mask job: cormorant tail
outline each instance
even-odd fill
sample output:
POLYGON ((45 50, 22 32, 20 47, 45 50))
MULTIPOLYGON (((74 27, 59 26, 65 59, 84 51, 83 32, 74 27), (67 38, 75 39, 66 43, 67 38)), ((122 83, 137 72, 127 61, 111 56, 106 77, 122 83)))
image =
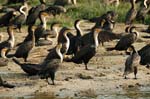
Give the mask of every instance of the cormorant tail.
POLYGON ((17 64, 21 66, 22 65, 17 59, 13 58, 12 60, 17 64))

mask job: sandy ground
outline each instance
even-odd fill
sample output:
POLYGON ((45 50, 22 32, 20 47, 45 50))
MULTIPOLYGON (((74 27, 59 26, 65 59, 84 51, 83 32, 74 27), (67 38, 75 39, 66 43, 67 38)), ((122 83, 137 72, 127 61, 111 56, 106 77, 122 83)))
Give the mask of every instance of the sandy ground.
MULTIPOLYGON (((8 96, 12 97, 16 96, 17 97, 29 95, 41 94, 41 93, 45 95, 64 98, 69 97, 97 97, 100 95, 109 95, 115 93, 120 93, 124 94, 128 92, 129 88, 137 88, 145 86, 146 87, 150 85, 150 70, 149 70, 143 66, 139 66, 138 70, 139 70, 138 74, 137 75, 138 79, 137 80, 133 79, 134 77, 133 73, 129 75, 129 79, 125 80, 122 75, 123 75, 124 68, 124 64, 127 57, 128 56, 123 53, 125 52, 120 52, 114 51, 108 52, 104 49, 107 47, 113 46, 117 43, 117 39, 116 41, 107 42, 103 48, 100 44, 96 56, 91 59, 88 65, 89 70, 84 70, 84 64, 78 64, 63 62, 62 67, 61 66, 56 74, 56 81, 55 79, 56 84, 55 86, 51 85, 48 85, 46 81, 44 80, 39 79, 39 77, 35 76, 27 76, 21 69, 21 68, 10 59, 9 65, 4 67, 0 67, 0 75, 2 75, 3 79, 12 84, 16 85, 16 87, 12 89, 11 89, 0 87, 0 97, 8 96)), ((54 42, 53 45, 47 46, 35 47, 30 54, 28 60, 33 63, 40 63, 48 53, 47 50, 55 46, 54 42)), ((21 42, 26 35, 27 35, 26 30, 26 28, 24 28, 22 33, 15 33, 16 43, 21 42)), ((148 40, 149 39, 143 39, 142 37, 142 40, 140 40, 134 44, 137 50, 141 48, 147 44, 148 40)), ((125 32, 124 31, 125 26, 122 24, 117 24, 115 28, 114 32, 119 33, 125 32)), ((81 29, 90 28, 92 25, 87 24, 83 24, 81 29)), ((147 27, 148 26, 140 25, 135 25, 139 27, 138 30, 142 29, 147 27)), ((6 40, 7 37, 7 33, 4 33, 7 31, 2 31, 6 40)), ((140 36, 143 35, 148 35, 148 34, 140 32, 140 36)), ((23 62, 23 61, 24 60, 20 59, 19 60, 23 62)), ((15 49, 11 52, 12 53, 13 53, 15 49)))

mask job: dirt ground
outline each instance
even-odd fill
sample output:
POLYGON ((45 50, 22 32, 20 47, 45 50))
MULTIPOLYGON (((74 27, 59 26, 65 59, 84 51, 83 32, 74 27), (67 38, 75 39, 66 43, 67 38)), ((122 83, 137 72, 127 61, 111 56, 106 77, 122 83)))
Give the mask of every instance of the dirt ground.
MULTIPOLYGON (((133 88, 146 87, 150 85, 150 70, 146 68, 143 66, 139 65, 137 77, 138 78, 137 80, 133 79, 134 77, 133 73, 129 75, 129 79, 124 79, 123 74, 124 68, 124 64, 127 57, 124 52, 122 52, 114 51, 108 52, 104 49, 107 47, 114 46, 117 42, 117 40, 115 40, 110 42, 106 42, 104 48, 100 45, 97 52, 96 56, 91 59, 88 65, 89 70, 88 71, 84 69, 84 64, 78 64, 63 62, 61 66, 56 74, 56 81, 55 79, 56 84, 55 86, 47 84, 46 80, 42 80, 37 76, 28 76, 23 72, 21 68, 10 59, 8 66, 2 67, 0 67, 0 74, 3 78, 3 79, 12 84, 16 85, 16 87, 12 89, 11 89, 0 87, 0 97, 19 97, 23 96, 41 94, 41 93, 45 95, 63 98, 78 97, 97 97, 100 95, 107 95, 115 93, 120 93, 125 94, 129 88, 133 88)), ((54 41, 53 45, 36 47, 32 50, 28 58, 29 62, 35 63, 39 63, 43 61, 48 52, 47 49, 54 47, 56 43, 54 41)), ((15 31, 16 44, 22 41, 25 36, 27 35, 27 30, 25 26, 23 29, 24 33, 17 33, 17 31, 15 31)), ((144 46, 149 42, 149 39, 145 39, 141 38, 134 44, 137 50, 138 50, 144 46)), ((114 32, 117 33, 123 33, 125 28, 124 24, 116 24, 114 32)), ((86 29, 90 28, 93 24, 86 23, 81 25, 82 29, 86 29)), ((137 30, 145 29, 148 26, 144 25, 137 24, 134 26, 138 26, 137 30)), ((4 35, 4 39, 6 39, 7 35, 6 31, 1 31, 4 35)), ((145 35, 150 35, 145 33, 141 32, 140 31, 140 36, 145 35)), ((18 59, 22 62, 23 62, 23 59, 18 59)), ((14 52, 16 48, 11 52, 12 53, 14 52)))

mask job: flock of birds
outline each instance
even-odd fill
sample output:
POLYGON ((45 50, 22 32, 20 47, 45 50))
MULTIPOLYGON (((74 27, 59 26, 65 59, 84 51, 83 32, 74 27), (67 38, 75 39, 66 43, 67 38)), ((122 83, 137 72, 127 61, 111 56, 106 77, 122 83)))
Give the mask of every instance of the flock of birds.
MULTIPOLYGON (((125 24, 129 26, 126 27, 125 33, 120 34, 112 33, 115 26, 115 17, 118 15, 113 11, 109 11, 105 13, 99 17, 88 19, 79 19, 74 22, 74 27, 76 31, 76 36, 69 27, 61 27, 61 23, 57 22, 52 23, 51 28, 47 30, 47 20, 52 16, 56 17, 57 14, 63 13, 67 11, 64 7, 55 5, 51 6, 46 6, 45 0, 40 0, 40 5, 33 7, 28 11, 28 5, 26 1, 23 1, 23 3, 20 7, 12 8, 7 8, 5 7, 0 10, 2 12, 7 12, 2 16, 0 18, 0 27, 7 27, 8 39, 5 41, 1 41, 0 46, 0 54, 1 56, 0 61, 0 65, 7 65, 10 57, 17 64, 29 75, 39 75, 43 79, 47 79, 48 83, 51 84, 50 77, 53 85, 55 84, 54 80, 55 78, 55 74, 57 70, 61 65, 63 61, 69 62, 73 62, 78 64, 85 63, 85 69, 88 70, 88 66, 87 65, 91 58, 95 56, 97 49, 100 44, 104 45, 104 42, 113 41, 111 40, 119 39, 118 43, 114 47, 110 48, 106 48, 107 51, 117 50, 118 51, 124 51, 130 56, 126 59, 125 66, 124 77, 127 78, 127 74, 134 72, 135 78, 136 80, 136 75, 138 70, 137 67, 139 63, 142 65, 146 65, 147 68, 149 68, 150 58, 150 44, 148 44, 142 48, 138 52, 133 45, 139 38, 139 33, 134 25, 132 25, 133 20, 137 19, 142 21, 144 24, 144 18, 150 8, 149 4, 150 4, 149 0, 147 1, 145 6, 145 0, 141 2, 141 8, 138 12, 136 9, 136 0, 130 0, 131 8, 128 12, 126 16, 125 24), (28 63, 28 59, 29 53, 35 46, 50 45, 53 43, 52 38, 56 39, 57 43, 55 47, 49 50, 49 52, 45 59, 40 63, 34 64, 28 63), (28 34, 22 42, 18 44, 15 43, 14 30, 17 29, 22 33, 22 25, 25 24, 28 26, 28 34), (82 31, 80 27, 80 23, 85 22, 94 22, 95 26, 90 29, 89 28, 89 32, 83 35, 82 31), (14 45, 18 46, 14 54, 9 54, 9 52, 16 46, 14 45), (40 19, 40 24, 36 27, 35 24, 37 19, 40 19), (24 63, 19 62, 17 58, 24 58, 24 63), (20 14, 16 16, 16 8, 20 14), (69 54, 71 57, 67 57, 69 54), (61 28, 60 30, 59 32, 59 28, 61 28)), ((6 86, 7 84, 0 79, 1 84, 6 86)), ((2 38, 3 36, 1 33, 0 37, 2 38)), ((13 87, 9 85, 8 87, 13 87)))

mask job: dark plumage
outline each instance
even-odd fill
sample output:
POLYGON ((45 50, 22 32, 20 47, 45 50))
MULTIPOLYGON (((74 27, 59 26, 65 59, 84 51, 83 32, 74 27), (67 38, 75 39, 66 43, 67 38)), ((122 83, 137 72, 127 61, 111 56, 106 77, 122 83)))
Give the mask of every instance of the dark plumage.
POLYGON ((127 25, 132 24, 133 20, 136 18, 137 12, 135 2, 135 0, 130 0, 131 6, 130 10, 127 12, 125 20, 125 24, 127 25))
POLYGON ((70 29, 66 28, 68 27, 64 27, 60 30, 57 41, 58 44, 62 44, 61 53, 65 55, 68 51, 69 49, 70 43, 70 39, 69 41, 68 35, 70 35, 70 37, 73 37, 71 33, 70 34, 70 29))
POLYGON ((69 48, 66 54, 68 55, 72 54, 76 54, 76 53, 79 49, 81 46, 81 40, 82 32, 79 25, 81 24, 79 23, 85 22, 83 21, 87 21, 85 20, 79 19, 75 21, 74 26, 76 30, 76 35, 74 35, 71 33, 67 33, 67 37, 69 38, 70 44, 69 48))
POLYGON ((22 70, 30 76, 35 75, 37 75, 41 69, 41 64, 36 64, 24 63, 20 63, 17 59, 13 58, 13 61, 20 66, 22 70))
MULTIPOLYGON (((122 34, 116 34, 110 31, 105 30, 101 30, 99 34, 98 35, 98 42, 102 44, 103 47, 104 43, 104 42, 108 42, 113 40, 116 39, 120 39, 122 36, 122 34)), ((88 33, 86 34, 81 37, 81 40, 82 44, 81 42, 82 46, 83 46, 87 44, 91 44, 92 41, 93 43, 93 39, 91 39, 92 35, 91 33, 88 33)), ((96 27, 99 28, 101 27, 96 27)))
POLYGON ((140 49, 138 52, 141 57, 140 64, 143 65, 147 65, 147 68, 149 68, 150 60, 150 44, 147 44, 147 45, 140 49))
POLYGON ((50 30, 46 30, 47 33, 49 38, 57 38, 59 33, 58 28, 61 26, 60 23, 55 22, 51 24, 50 30))
POLYGON ((0 17, 0 26, 8 26, 10 22, 10 21, 16 14, 16 12, 15 11, 11 11, 7 13, 0 17))
POLYGON ((7 3, 5 4, 10 4, 23 3, 27 1, 28 0, 7 0, 7 3))
POLYGON ((20 7, 19 12, 20 10, 20 15, 15 18, 12 20, 11 20, 10 24, 16 25, 19 30, 19 32, 23 32, 21 30, 22 25, 25 23, 27 15, 25 11, 23 11, 23 9, 27 9, 26 5, 24 5, 20 7))
POLYGON ((138 71, 138 68, 137 68, 139 64, 140 60, 140 56, 139 55, 136 51, 134 47, 135 46, 131 46, 132 52, 130 56, 126 59, 125 66, 124 74, 123 74, 125 77, 126 80, 127 76, 126 78, 127 74, 134 72, 135 78, 136 80, 136 75, 138 71))
POLYGON ((150 11, 150 7, 149 5, 147 9, 144 5, 143 7, 140 8, 138 12, 137 11, 136 20, 138 21, 142 20, 143 25, 145 22, 145 18, 149 11, 150 11))
POLYGON ((108 31, 112 31, 115 25, 115 19, 117 16, 117 14, 113 11, 108 11, 108 12, 99 17, 93 18, 88 21, 95 22, 96 23, 94 27, 93 28, 93 29, 97 27, 99 27, 108 31))
POLYGON ((36 6, 37 7, 32 7, 29 11, 29 13, 27 17, 26 24, 29 25, 34 25, 39 15, 40 11, 41 11, 45 10, 46 6, 45 4, 45 0, 40 0, 41 4, 36 6))
POLYGON ((43 67, 42 68, 40 72, 39 71, 39 75, 40 75, 42 79, 47 79, 48 81, 49 85, 50 83, 50 81, 48 79, 50 77, 52 81, 53 86, 55 83, 54 84, 55 74, 57 70, 60 66, 63 60, 63 56, 60 51, 60 50, 62 46, 62 44, 58 44, 54 50, 53 48, 53 51, 48 54, 48 55, 42 64, 43 67))
POLYGON ((46 32, 47 28, 47 19, 49 16, 47 13, 43 12, 44 13, 40 13, 39 15, 41 23, 35 30, 35 34, 34 32, 35 36, 35 42, 37 42, 41 39, 39 38, 45 38, 46 40, 46 38, 49 34, 50 33, 46 32))
POLYGON ((90 59, 94 56, 95 56, 96 51, 99 43, 98 42, 98 35, 100 32, 102 30, 97 28, 95 29, 91 32, 91 38, 89 39, 93 39, 93 41, 89 43, 88 43, 80 48, 80 50, 73 56, 71 60, 68 60, 73 62, 79 64, 83 62, 85 65, 85 69, 88 70, 87 65, 90 59))
POLYGON ((27 27, 30 29, 31 29, 29 35, 30 33, 30 37, 31 36, 29 40, 22 43, 17 49, 14 55, 15 57, 20 58, 24 58, 25 63, 27 60, 27 56, 28 58, 29 53, 35 45, 35 39, 34 32, 35 28, 32 26, 27 27))
POLYGON ((127 50, 137 39, 139 35, 139 33, 133 29, 135 29, 134 25, 133 27, 130 28, 130 33, 126 35, 122 36, 118 42, 115 47, 109 48, 107 48, 107 51, 118 50, 119 51, 123 51, 123 50, 127 51, 127 50))

